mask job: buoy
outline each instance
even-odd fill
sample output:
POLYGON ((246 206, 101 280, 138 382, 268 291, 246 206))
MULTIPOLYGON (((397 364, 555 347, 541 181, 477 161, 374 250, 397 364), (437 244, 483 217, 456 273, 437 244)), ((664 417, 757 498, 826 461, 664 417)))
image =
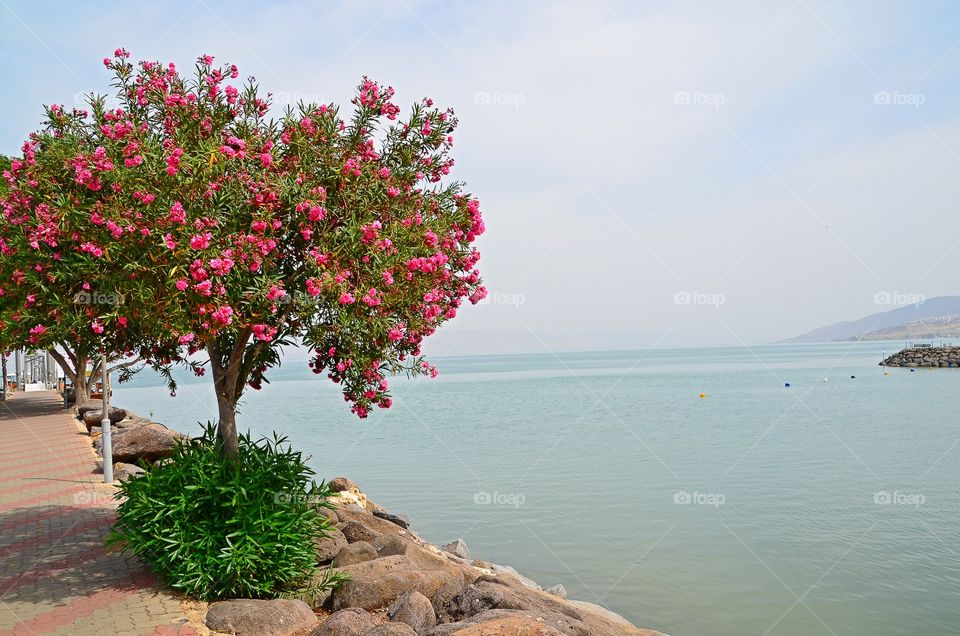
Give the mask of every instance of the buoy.
POLYGON ((824 382, 828 382, 828 378, 824 378, 823 380, 824 382))
POLYGON ((856 377, 855 375, 851 375, 850 377, 851 379, 855 379, 856 377))
POLYGON ((706 396, 706 394, 704 393, 700 393, 699 396, 699 398, 705 398, 706 396))
POLYGON ((791 386, 790 383, 785 383, 784 386, 788 388, 791 386))
POLYGON ((889 374, 888 372, 884 371, 883 374, 884 376, 888 376, 889 374))
POLYGON ((910 371, 911 373, 915 372, 915 369, 912 369, 911 367, 910 371))

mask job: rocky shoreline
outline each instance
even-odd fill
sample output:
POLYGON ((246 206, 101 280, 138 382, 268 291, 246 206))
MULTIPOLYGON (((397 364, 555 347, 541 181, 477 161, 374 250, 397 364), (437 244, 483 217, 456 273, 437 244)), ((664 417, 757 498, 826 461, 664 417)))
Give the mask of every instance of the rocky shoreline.
MULTIPOLYGON (((418 536, 405 516, 385 511, 346 477, 336 477, 327 482, 337 494, 331 501, 333 508, 317 507, 332 524, 329 536, 317 542, 318 583, 329 569, 349 575, 350 581, 332 591, 303 593, 294 598, 272 600, 236 599, 211 603, 204 618, 204 627, 218 634, 295 636, 665 636, 659 632, 638 628, 621 616, 596 604, 568 599, 564 587, 558 584, 546 589, 510 567, 472 558, 468 547, 460 538, 442 546, 431 544, 418 536)), ((181 434, 161 424, 119 408, 110 407, 115 479, 130 479, 143 472, 138 462, 155 463, 170 455, 181 434)), ((100 424, 103 408, 96 402, 76 407, 77 418, 86 426, 96 453, 102 457, 100 424)))
POLYGON ((891 367, 922 368, 960 368, 960 347, 952 346, 943 347, 916 347, 903 349, 880 362, 880 366, 891 367))

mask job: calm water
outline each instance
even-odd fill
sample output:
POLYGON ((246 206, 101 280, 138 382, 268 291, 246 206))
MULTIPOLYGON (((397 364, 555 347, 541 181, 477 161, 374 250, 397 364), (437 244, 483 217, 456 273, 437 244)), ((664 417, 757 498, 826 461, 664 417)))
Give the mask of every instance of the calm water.
MULTIPOLYGON (((475 357, 440 360, 440 378, 398 382, 394 408, 361 422, 349 415, 333 384, 310 375, 302 361, 285 365, 272 384, 246 398, 239 422, 259 435, 277 429, 310 455, 320 476, 348 475, 385 508, 410 515, 419 534, 437 543, 463 537, 476 557, 513 565, 545 586, 562 583, 573 598, 599 602, 641 625, 677 635, 884 635, 960 633, 960 421, 960 370, 881 370, 881 349, 897 350, 897 343, 831 344, 475 357)), ((215 419, 215 403, 208 383, 184 384, 174 400, 145 376, 116 391, 116 402, 185 431, 194 431, 198 420, 215 419)))

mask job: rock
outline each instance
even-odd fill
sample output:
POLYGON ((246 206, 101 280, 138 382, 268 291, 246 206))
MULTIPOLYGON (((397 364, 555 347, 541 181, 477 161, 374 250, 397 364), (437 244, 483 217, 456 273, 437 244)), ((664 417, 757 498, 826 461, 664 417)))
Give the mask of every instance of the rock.
POLYGON ((583 615, 578 609, 551 595, 527 587, 515 579, 511 580, 506 577, 485 575, 478 578, 474 584, 468 586, 448 604, 438 611, 442 622, 450 622, 464 619, 487 609, 521 610, 541 614, 552 613, 565 615, 579 621, 583 615))
POLYGON ((85 413, 91 410, 98 410, 102 409, 102 401, 98 400, 94 401, 90 400, 76 406, 77 419, 82 421, 85 413))
POLYGON ((522 583, 524 586, 538 590, 542 589, 540 585, 531 579, 520 574, 517 570, 510 566, 495 564, 490 564, 490 569, 495 573, 506 573, 512 576, 522 583))
POLYGON ((136 464, 141 460, 151 463, 158 459, 166 457, 172 454, 178 440, 185 437, 160 425, 148 425, 142 427, 121 431, 112 437, 113 461, 118 462, 136 464))
POLYGON ((144 469, 139 466, 119 462, 113 464, 113 476, 115 481, 125 481, 131 478, 136 477, 146 472, 144 469))
POLYGON ((403 623, 411 627, 416 634, 420 635, 424 634, 436 625, 437 620, 435 611, 429 599, 419 592, 411 591, 405 593, 393 602, 388 609, 387 614, 391 622, 403 623))
POLYGON ((410 519, 404 515, 389 513, 379 509, 374 509, 372 512, 373 516, 388 521, 397 525, 404 529, 410 528, 410 519))
POLYGON ((417 636, 417 632, 407 625, 403 623, 385 623, 376 626, 364 634, 364 636, 417 636))
POLYGON ((375 516, 369 511, 358 505, 353 504, 337 506, 336 511, 337 515, 341 523, 345 523, 351 521, 355 521, 380 534, 395 534, 403 532, 405 530, 398 525, 386 520, 375 516))
POLYGON ((660 632, 638 628, 634 626, 623 617, 598 605, 582 601, 566 601, 569 604, 582 612, 582 620, 590 629, 593 636, 666 636, 660 632))
POLYGON ((210 605, 205 621, 208 628, 214 631, 241 636, 289 636, 305 630, 317 623, 317 619, 310 607, 302 601, 281 599, 273 600, 238 599, 217 602, 210 605))
MULTIPOLYGON (((555 627, 545 618, 532 615, 519 611, 488 610, 460 622, 440 625, 428 632, 428 636, 518 636, 564 636, 565 632, 561 631, 555 627)), ((558 620, 554 614, 551 619, 558 620)), ((566 617, 560 617, 561 621, 566 617)), ((586 634, 590 632, 580 632, 586 634)))
POLYGON ((371 542, 383 534, 358 521, 349 521, 338 526, 338 527, 349 543, 360 541, 371 542))
POLYGON ((562 584, 558 584, 551 587, 544 589, 544 592, 563 599, 567 599, 567 592, 562 584))
POLYGON ((470 560, 470 552, 466 543, 460 538, 459 538, 454 541, 443 546, 442 549, 447 552, 466 560, 470 560))
MULTIPOLYGON (((86 410, 81 417, 88 431, 94 426, 99 426, 103 420, 102 412, 102 408, 86 410)), ((116 424, 127 417, 127 412, 123 409, 114 407, 110 407, 108 412, 111 423, 116 424)))
POLYGON ((338 554, 348 543, 346 538, 342 532, 336 528, 330 528, 326 530, 327 536, 314 542, 317 553, 317 564, 324 564, 333 560, 338 554))
POLYGON ((332 479, 327 483, 332 491, 337 492, 355 490, 359 491, 359 487, 347 477, 339 476, 332 479))
POLYGON ((329 508, 322 506, 316 506, 315 509, 318 515, 325 517, 330 525, 335 525, 340 522, 340 520, 336 512, 329 508))
POLYGON ((435 606, 450 603, 463 589, 465 582, 464 574, 452 564, 446 564, 441 558, 431 567, 417 562, 405 555, 393 555, 344 567, 340 571, 350 576, 352 580, 335 590, 332 595, 332 608, 336 610, 352 607, 374 610, 387 607, 406 592, 417 591, 427 597, 435 606))
POLYGON ((308 636, 361 636, 376 625, 369 613, 360 608, 347 608, 334 613, 325 621, 311 632, 308 636))
POLYGON ((369 543, 365 541, 356 541, 356 542, 343 546, 336 556, 333 560, 332 565, 338 568, 378 558, 378 554, 375 548, 369 543))

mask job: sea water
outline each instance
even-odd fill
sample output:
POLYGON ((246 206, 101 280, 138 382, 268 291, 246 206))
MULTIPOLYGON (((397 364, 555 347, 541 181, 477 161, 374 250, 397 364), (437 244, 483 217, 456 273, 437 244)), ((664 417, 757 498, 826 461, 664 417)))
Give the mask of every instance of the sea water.
MULTIPOLYGON (((395 381, 394 407, 361 421, 350 414, 335 385, 310 373, 304 362, 286 361, 261 392, 251 391, 242 403, 238 426, 260 436, 276 429, 307 454, 319 477, 347 475, 384 508, 410 516, 415 532, 437 544, 463 537, 475 558, 512 565, 545 587, 562 582, 571 597, 604 605, 642 626, 677 635, 845 635, 960 634, 960 369, 881 369, 878 360, 899 348, 897 343, 826 344, 438 358, 439 378, 395 381)), ((217 418, 210 378, 183 378, 176 398, 170 398, 155 376, 145 373, 115 390, 115 402, 186 432, 198 432, 198 422, 217 418)))

